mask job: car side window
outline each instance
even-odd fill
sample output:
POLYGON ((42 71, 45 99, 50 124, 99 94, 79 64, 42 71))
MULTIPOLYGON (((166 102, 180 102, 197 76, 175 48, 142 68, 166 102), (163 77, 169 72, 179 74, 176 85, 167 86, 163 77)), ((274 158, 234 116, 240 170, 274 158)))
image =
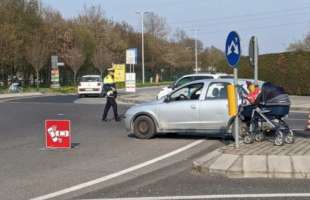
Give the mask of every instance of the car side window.
POLYGON ((172 101, 176 101, 193 100, 199 100, 199 98, 201 94, 203 87, 204 84, 202 83, 194 83, 196 84, 191 84, 183 87, 174 92, 170 95, 170 100, 172 101))
POLYGON ((194 80, 193 79, 192 77, 185 77, 181 79, 175 84, 175 86, 176 88, 180 86, 188 83, 194 80))
POLYGON ((227 99, 227 85, 230 83, 211 83, 209 86, 208 91, 207 89, 206 99, 227 99))

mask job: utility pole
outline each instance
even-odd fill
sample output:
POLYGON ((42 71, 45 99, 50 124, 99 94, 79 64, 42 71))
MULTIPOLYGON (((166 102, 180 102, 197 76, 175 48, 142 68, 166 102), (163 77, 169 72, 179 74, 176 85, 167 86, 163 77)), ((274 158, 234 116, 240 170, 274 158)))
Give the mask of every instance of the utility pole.
POLYGON ((141 54, 142 52, 141 58, 142 56, 142 82, 144 85, 145 81, 145 74, 144 59, 144 14, 150 13, 146 11, 137 11, 136 13, 140 15, 141 17, 141 30, 142 42, 141 47, 142 51, 141 54))
POLYGON ((194 29, 195 33, 195 73, 198 73, 198 43, 197 45, 198 42, 198 38, 197 40, 198 34, 198 29, 194 29))

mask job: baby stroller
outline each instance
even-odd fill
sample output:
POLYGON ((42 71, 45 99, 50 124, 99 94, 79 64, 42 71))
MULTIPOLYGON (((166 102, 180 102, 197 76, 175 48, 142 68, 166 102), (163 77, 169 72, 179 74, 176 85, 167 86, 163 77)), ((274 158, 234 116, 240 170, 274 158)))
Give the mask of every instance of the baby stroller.
POLYGON ((288 124, 282 119, 288 115, 290 107, 290 102, 289 97, 282 87, 278 87, 268 82, 263 84, 261 92, 257 98, 255 104, 249 105, 241 104, 239 111, 239 119, 248 126, 248 130, 244 136, 244 143, 249 144, 255 141, 263 141, 266 135, 274 135, 274 145, 280 146, 284 144, 284 142, 290 144, 294 143, 294 135, 293 131, 289 128, 288 124))

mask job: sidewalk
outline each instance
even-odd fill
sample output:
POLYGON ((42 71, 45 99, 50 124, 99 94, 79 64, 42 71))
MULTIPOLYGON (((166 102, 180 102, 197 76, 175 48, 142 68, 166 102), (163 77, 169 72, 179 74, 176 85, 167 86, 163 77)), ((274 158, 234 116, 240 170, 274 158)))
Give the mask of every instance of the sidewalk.
POLYGON ((40 96, 44 95, 43 94, 39 92, 32 92, 30 93, 14 93, 0 94, 0 99, 8 99, 12 98, 25 97, 40 96))
POLYGON ((137 88, 136 92, 134 93, 128 93, 124 91, 126 90, 121 90, 119 93, 121 94, 118 96, 118 100, 123 102, 125 103, 138 104, 151 101, 156 100, 156 97, 159 92, 164 86, 152 86, 154 87, 137 88))
POLYGON ((310 111, 310 96, 290 96, 290 99, 292 104, 291 109, 293 110, 310 111))
POLYGON ((239 149, 235 149, 233 144, 220 148, 198 159, 193 162, 193 171, 203 174, 214 173, 223 175, 232 178, 310 178, 310 140, 306 138, 297 138, 294 144, 286 144, 283 146, 274 146, 272 142, 266 141, 260 143, 246 144, 241 144, 239 149))

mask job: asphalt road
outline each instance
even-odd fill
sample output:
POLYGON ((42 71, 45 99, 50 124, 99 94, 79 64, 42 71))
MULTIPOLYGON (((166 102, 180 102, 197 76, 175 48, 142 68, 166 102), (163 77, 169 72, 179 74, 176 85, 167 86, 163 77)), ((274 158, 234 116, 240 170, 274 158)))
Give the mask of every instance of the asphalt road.
MULTIPOLYGON (((114 121, 102 122, 101 117, 103 106, 99 104, 80 104, 77 100, 75 96, 53 96, 49 97, 20 99, 12 101, 0 103, 0 110, 1 114, 0 121, 0 161, 1 165, 0 176, 0 199, 28 199, 53 192, 81 183, 113 173, 152 159, 175 150, 200 139, 205 139, 205 136, 190 137, 186 136, 178 136, 172 135, 159 137, 153 140, 139 140, 131 136, 125 131, 123 123, 114 121), (44 119, 70 119, 72 123, 73 149, 69 150, 45 150, 43 147, 44 119)), ((211 147, 215 148, 223 143, 217 140, 206 140, 195 148, 178 159, 183 159, 211 147)), ((143 173, 177 161, 177 159, 155 164, 149 169, 143 173)), ((128 105, 119 105, 120 114, 128 108, 128 105)), ((139 175, 141 171, 136 171, 135 176, 139 175)), ((99 101, 105 101, 102 99, 97 99, 99 101)))
MULTIPOLYGON (((200 143, 189 149, 173 156, 116 178, 93 185, 89 187, 62 195, 57 199, 73 199, 113 197, 161 196, 172 195, 220 194, 230 192, 236 192, 233 188, 239 188, 238 192, 244 193, 249 192, 280 191, 281 187, 286 191, 308 191, 309 181, 287 181, 279 182, 275 180, 270 182, 263 180, 228 180, 222 177, 202 176, 193 175, 190 171, 192 160, 230 141, 223 141, 219 138, 213 138, 203 135, 192 136, 186 135, 169 135, 158 137, 152 140, 139 140, 126 133, 123 123, 111 121, 105 123, 100 120, 103 108, 104 99, 98 98, 77 99, 75 95, 70 96, 55 96, 14 100, 0 103, 0 130, 0 199, 27 199, 47 194, 115 173, 166 154, 180 148, 201 140, 200 143), (44 150, 43 145, 44 119, 68 119, 72 120, 73 150, 44 150), (209 187, 205 187, 206 182, 212 185, 209 187)), ((291 113, 288 121, 293 129, 304 129, 306 113, 291 113)), ((124 112, 131 105, 119 104, 120 113, 124 112)), ((308 136, 304 132, 298 131, 299 135, 308 136)))

